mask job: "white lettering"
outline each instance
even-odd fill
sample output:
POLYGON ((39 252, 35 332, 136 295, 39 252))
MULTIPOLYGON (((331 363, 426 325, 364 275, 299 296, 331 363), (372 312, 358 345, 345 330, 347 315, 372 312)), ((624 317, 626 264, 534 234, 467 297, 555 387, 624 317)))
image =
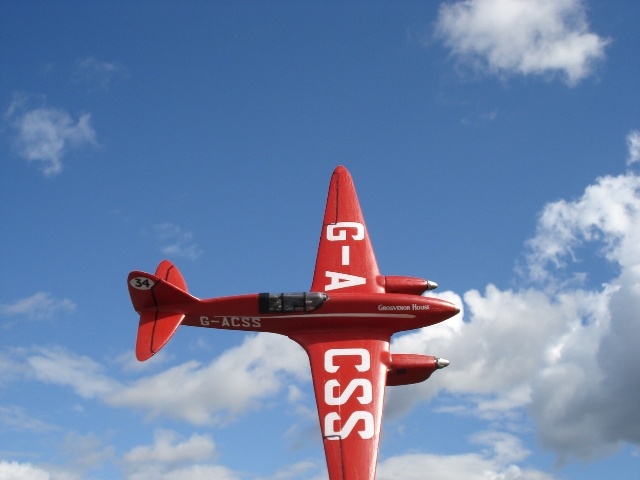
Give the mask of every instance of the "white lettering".
MULTIPOLYGON (((221 324, 222 327, 255 328, 261 328, 261 317, 216 317, 210 318, 206 316, 200 316, 199 320, 201 326, 212 326, 215 324, 221 324)), ((217 329, 217 326, 213 327, 217 329)))
POLYGON ((328 241, 345 241, 347 237, 346 230, 344 229, 351 228, 356 228, 356 233, 352 235, 352 239, 359 241, 364 239, 364 228, 363 224, 356 222, 338 222, 338 223, 327 225, 326 237, 328 241), (340 229, 337 235, 333 231, 340 229))
POLYGON ((342 265, 345 266, 350 265, 350 246, 348 245, 343 245, 342 248, 342 265))
POLYGON ((325 272, 327 279, 328 277, 331 281, 329 284, 325 286, 325 291, 327 291, 339 289, 366 284, 366 278, 347 274, 338 272, 327 271, 325 272))
POLYGON ((358 421, 364 421, 364 429, 357 432, 362 439, 371 439, 374 435, 374 419, 372 413, 365 411, 354 411, 345 423, 343 427, 337 430, 335 428, 335 423, 341 420, 340 415, 336 412, 331 412, 326 415, 324 425, 324 431, 325 437, 330 440, 335 440, 348 437, 358 421))
POLYGON ((412 310, 429 310, 431 306, 427 305, 422 305, 412 304, 412 310))
POLYGON ((358 387, 362 387, 362 395, 356 398, 360 404, 364 405, 372 403, 372 386, 370 381, 366 379, 360 379, 356 378, 351 380, 342 393, 337 398, 334 394, 336 388, 340 389, 341 386, 338 380, 333 379, 326 382, 325 387, 325 402, 329 405, 342 405, 346 403, 358 387))
POLYGON ((336 373, 340 367, 334 364, 333 361, 336 356, 359 356, 361 359, 361 363, 355 366, 359 372, 364 372, 370 370, 370 355, 369 351, 363 348, 347 348, 343 349, 330 349, 325 352, 324 366, 327 373, 336 373))
POLYGON ((381 311, 405 311, 410 310, 411 307, 407 305, 389 305, 391 306, 385 305, 378 305, 378 310, 381 311))

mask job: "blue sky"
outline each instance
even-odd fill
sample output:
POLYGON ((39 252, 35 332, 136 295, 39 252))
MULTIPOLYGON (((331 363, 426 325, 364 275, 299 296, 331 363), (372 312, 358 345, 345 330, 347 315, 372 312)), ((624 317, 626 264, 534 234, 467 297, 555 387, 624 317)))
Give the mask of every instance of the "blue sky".
POLYGON ((180 266, 192 294, 201 297, 264 291, 304 291, 310 286, 329 177, 336 165, 345 164, 354 178, 382 273, 425 277, 439 282, 438 294, 459 304, 464 313, 440 325, 395 337, 391 351, 445 356, 452 364, 422 385, 387 389, 378 479, 636 479, 640 468, 639 310, 640 304, 640 32, 640 5, 630 1, 479 0, 434 2, 3 2, 0 11, 0 188, 3 231, 0 242, 0 478, 26 479, 324 479, 326 474, 308 365, 303 350, 281 336, 181 329, 163 352, 141 365, 133 357, 137 317, 130 304, 124 280, 131 269, 151 271, 166 257, 180 266))

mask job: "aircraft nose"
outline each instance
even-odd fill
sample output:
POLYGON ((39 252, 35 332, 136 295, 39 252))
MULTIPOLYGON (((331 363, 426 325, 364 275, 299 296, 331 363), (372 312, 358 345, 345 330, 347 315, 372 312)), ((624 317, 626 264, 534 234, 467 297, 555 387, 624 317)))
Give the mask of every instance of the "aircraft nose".
POLYGON ((438 321, 442 321, 452 317, 458 314, 460 310, 457 306, 450 302, 445 300, 433 298, 433 302, 431 308, 433 312, 437 312, 439 319, 438 321))

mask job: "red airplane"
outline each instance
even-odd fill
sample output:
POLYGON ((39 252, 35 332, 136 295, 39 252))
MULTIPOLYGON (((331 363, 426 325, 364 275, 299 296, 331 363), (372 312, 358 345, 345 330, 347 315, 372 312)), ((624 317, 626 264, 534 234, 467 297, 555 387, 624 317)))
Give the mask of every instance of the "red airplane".
POLYGON ((128 287, 134 308, 140 315, 136 347, 137 360, 145 361, 159 351, 168 341, 180 325, 210 328, 285 334, 304 348, 309 357, 321 431, 330 480, 375 480, 385 385, 404 385, 425 381, 435 370, 449 365, 447 360, 431 356, 390 353, 390 338, 394 333, 433 325, 457 314, 460 310, 449 302, 421 294, 437 287, 436 283, 419 278, 400 276, 384 276, 380 274, 351 177, 346 168, 338 166, 331 179, 311 291, 300 293, 261 293, 199 300, 189 294, 184 279, 175 266, 167 260, 160 263, 154 275, 140 271, 132 271, 128 277, 128 287))

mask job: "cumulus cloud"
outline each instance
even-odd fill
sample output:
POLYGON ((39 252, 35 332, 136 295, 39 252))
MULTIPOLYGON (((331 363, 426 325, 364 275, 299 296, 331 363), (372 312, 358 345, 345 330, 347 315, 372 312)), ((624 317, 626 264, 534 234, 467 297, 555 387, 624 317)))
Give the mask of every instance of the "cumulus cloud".
POLYGON ((627 142, 629 153, 627 160, 627 165, 640 161, 640 130, 632 130, 627 136, 627 142))
POLYGON ((455 404, 447 406, 448 411, 505 421, 518 411, 527 412, 535 419, 538 439, 561 459, 578 458, 587 459, 611 451, 624 442, 640 444, 640 416, 634 405, 640 404, 640 389, 636 374, 640 366, 640 352, 636 345, 640 330, 640 177, 630 172, 624 175, 602 177, 586 188, 582 196, 572 201, 561 200, 546 205, 539 217, 536 234, 527 244, 527 276, 530 286, 514 290, 488 285, 484 291, 472 290, 464 294, 464 322, 461 315, 442 324, 401 336, 393 344, 394 351, 411 351, 443 355, 453 362, 448 369, 435 375, 427 382, 403 390, 391 390, 387 407, 392 411, 403 411, 413 406, 418 398, 425 400, 442 391, 456 393, 455 404), (563 280, 576 268, 577 249, 586 244, 597 245, 596 253, 615 267, 616 274, 600 287, 590 288, 563 280))
POLYGON ((162 253, 166 255, 180 257, 194 260, 201 256, 202 252, 201 248, 193 241, 193 233, 189 231, 185 231, 180 227, 169 222, 165 222, 154 226, 153 231, 160 243, 162 253))
POLYGON ((74 354, 62 348, 40 348, 26 357, 26 363, 30 369, 30 374, 42 382, 58 385, 71 387, 78 395, 85 399, 94 398, 101 398, 111 393, 119 388, 119 384, 103 372, 102 366, 88 357, 74 354))
POLYGON ((604 58, 604 51, 608 41, 589 31, 583 0, 462 0, 441 5, 436 25, 436 35, 460 62, 478 70, 501 75, 521 74, 528 75, 561 74, 569 85, 574 85, 590 74, 595 63, 604 58))
POLYGON ((177 443, 178 435, 174 432, 167 430, 157 430, 154 435, 155 439, 153 446, 137 446, 125 455, 125 461, 129 464, 135 465, 153 463, 177 463, 187 461, 201 461, 211 458, 215 450, 215 445, 209 436, 194 435, 186 441, 177 443))
POLYGON ((60 313, 73 313, 76 307, 75 303, 68 299, 55 299, 50 293, 44 292, 38 292, 24 299, 20 299, 10 304, 0 304, 0 314, 4 316, 23 316, 27 318, 39 320, 52 318, 60 313))
POLYGON ((249 409, 257 407, 260 401, 277 393, 282 388, 285 378, 303 378, 308 372, 308 362, 302 349, 285 337, 267 334, 247 337, 242 345, 226 351, 207 366, 191 361, 168 369, 156 375, 145 377, 108 397, 108 402, 114 405, 140 408, 152 415, 161 415, 181 419, 197 425, 224 423, 249 409), (174 385, 182 385, 177 390, 174 385))
POLYGON ((637 195, 640 188, 640 177, 631 174, 614 177, 608 176, 600 178, 596 183, 587 187, 583 196, 576 201, 568 202, 563 200, 547 205, 544 209, 538 222, 536 236, 529 241, 530 252, 528 256, 528 265, 532 277, 537 280, 547 280, 570 262, 576 258, 575 250, 587 242, 597 242, 606 259, 623 267, 630 267, 640 260, 640 253, 636 248, 638 236, 637 222, 640 211, 640 200, 637 195))
POLYGON ((314 475, 318 470, 318 466, 322 470, 326 469, 324 462, 321 466, 317 463, 312 461, 301 461, 276 472, 274 474, 267 477, 256 477, 256 480, 299 480, 303 479, 324 480, 326 479, 326 474, 314 475))
POLYGON ((518 438, 508 433, 495 431, 478 432, 471 439, 472 443, 476 443, 482 447, 482 453, 470 453, 454 455, 442 455, 415 453, 396 456, 380 462, 377 476, 378 480, 421 480, 425 478, 425 472, 429 472, 429 477, 445 480, 457 480, 462 478, 472 480, 500 479, 507 480, 553 480, 554 476, 532 469, 521 468, 516 464, 529 456, 530 452, 525 449, 518 438))
POLYGON ((162 479, 167 480, 188 478, 197 480, 214 478, 222 480, 236 480, 240 478, 229 469, 211 463, 216 453, 215 444, 209 435, 193 434, 190 438, 184 439, 175 432, 168 430, 160 430, 156 431, 153 445, 144 445, 133 447, 124 457, 124 462, 127 479, 132 480, 162 479))
POLYGON ((28 161, 38 163, 42 174, 47 177, 51 177, 61 173, 63 169, 62 160, 64 156, 73 151, 89 146, 95 147, 97 144, 95 131, 91 125, 91 114, 81 114, 76 122, 69 113, 62 109, 45 106, 30 109, 26 107, 26 97, 17 95, 13 102, 5 114, 5 118, 16 132, 14 143, 18 154, 28 161))
MULTIPOLYGON (((211 362, 203 365, 193 360, 167 369, 158 374, 145 376, 129 384, 118 381, 107 373, 103 365, 86 356, 75 354, 62 347, 17 349, 0 356, 0 381, 12 381, 20 377, 34 379, 44 383, 71 388, 76 394, 85 399, 97 399, 113 406, 140 409, 152 416, 162 416, 179 419, 197 425, 225 424, 249 410, 258 408, 264 400, 271 398, 281 391, 285 384, 293 380, 304 381, 308 379, 309 368, 306 354, 299 346, 287 338, 273 334, 249 335, 240 346, 227 350, 211 362)), ((4 412, 0 408, 0 423, 4 412)))
POLYGON ((23 480, 48 480, 51 478, 48 472, 47 472, 27 463, 0 461, 0 479, 23 480))

